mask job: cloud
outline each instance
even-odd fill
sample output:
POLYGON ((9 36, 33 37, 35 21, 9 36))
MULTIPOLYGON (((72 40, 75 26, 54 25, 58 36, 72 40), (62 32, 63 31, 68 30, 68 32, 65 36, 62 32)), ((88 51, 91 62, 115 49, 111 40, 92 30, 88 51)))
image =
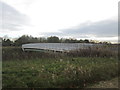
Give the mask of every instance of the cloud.
POLYGON ((65 36, 79 38, 89 38, 94 37, 98 38, 111 37, 117 37, 118 35, 118 27, 117 20, 106 20, 102 21, 96 22, 93 23, 89 22, 81 24, 72 28, 67 29, 59 30, 61 32, 57 32, 53 33, 55 32, 47 33, 41 33, 47 36, 55 35, 58 36, 65 36))
POLYGON ((4 32, 13 31, 21 30, 22 28, 22 26, 28 25, 28 22, 27 21, 29 20, 27 16, 21 13, 15 9, 11 6, 3 2, 0 2, 1 8, 0 6, 0 10, 2 10, 2 12, 0 12, 0 16, 2 19, 3 20, 0 19, 0 23, 1 21, 0 26, 0 31, 4 32))

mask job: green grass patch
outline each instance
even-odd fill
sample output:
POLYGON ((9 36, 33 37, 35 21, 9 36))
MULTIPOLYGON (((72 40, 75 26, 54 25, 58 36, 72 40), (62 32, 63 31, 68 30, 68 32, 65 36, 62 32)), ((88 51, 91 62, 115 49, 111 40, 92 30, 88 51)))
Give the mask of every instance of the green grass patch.
POLYGON ((63 88, 70 87, 86 87, 86 85, 90 83, 94 83, 98 81, 104 80, 108 80, 114 77, 118 76, 118 60, 115 58, 94 58, 78 57, 74 58, 68 57, 64 58, 53 58, 43 59, 45 58, 38 59, 22 60, 4 61, 2 64, 2 70, 3 88, 10 87, 31 87, 50 88, 54 88, 65 87, 63 88))

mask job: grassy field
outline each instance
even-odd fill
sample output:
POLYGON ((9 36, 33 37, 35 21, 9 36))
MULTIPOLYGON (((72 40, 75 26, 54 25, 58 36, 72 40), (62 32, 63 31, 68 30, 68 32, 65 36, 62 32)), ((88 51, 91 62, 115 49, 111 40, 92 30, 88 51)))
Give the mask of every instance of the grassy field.
POLYGON ((118 62, 117 58, 96 58, 78 57, 74 58, 68 57, 64 58, 59 58, 55 59, 51 58, 47 59, 38 59, 24 60, 4 61, 3 64, 3 72, 2 70, 3 76, 3 85, 4 89, 6 87, 32 87, 49 88, 49 87, 56 88, 60 87, 65 88, 67 87, 72 88, 80 88, 85 87, 89 84, 95 83, 102 80, 108 80, 114 77, 118 76, 118 62))
POLYGON ((118 64, 120 61, 118 60, 118 56, 117 45, 106 45, 102 47, 100 47, 90 48, 77 50, 75 51, 70 51, 69 53, 65 53, 45 52, 23 52, 21 48, 22 47, 3 47, 2 50, 2 55, 3 59, 2 66, 2 82, 3 88, 11 88, 15 87, 20 88, 36 87, 39 88, 68 88, 66 87, 73 88, 83 88, 88 86, 91 84, 95 84, 101 81, 109 80, 113 78, 117 77, 120 71, 118 71, 118 64))

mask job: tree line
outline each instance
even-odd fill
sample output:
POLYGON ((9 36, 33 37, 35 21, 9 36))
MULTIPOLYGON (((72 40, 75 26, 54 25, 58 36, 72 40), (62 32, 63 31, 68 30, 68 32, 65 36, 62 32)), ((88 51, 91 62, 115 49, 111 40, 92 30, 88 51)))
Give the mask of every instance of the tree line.
MULTIPOLYGON (((2 46, 21 46, 22 44, 35 43, 96 43, 96 42, 88 40, 89 39, 82 40, 81 38, 80 40, 74 39, 70 38, 72 39, 60 38, 56 36, 52 36, 45 38, 46 37, 41 37, 37 38, 39 37, 34 37, 26 35, 24 35, 20 37, 14 41, 13 41, 9 39, 2 38, 2 46)), ((98 42, 101 43, 109 43, 107 42, 98 42)))

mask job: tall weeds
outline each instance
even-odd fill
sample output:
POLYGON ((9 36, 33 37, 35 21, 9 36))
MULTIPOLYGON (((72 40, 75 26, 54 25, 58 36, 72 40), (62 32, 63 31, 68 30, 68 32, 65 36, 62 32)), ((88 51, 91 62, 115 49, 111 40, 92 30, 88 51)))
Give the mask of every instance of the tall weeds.
POLYGON ((68 57, 69 56, 77 57, 75 56, 82 57, 118 57, 118 46, 116 45, 105 45, 101 46, 89 47, 77 50, 73 50, 67 53, 68 57))
POLYGON ((27 59, 42 58, 51 58, 66 57, 66 56, 73 57, 117 57, 118 55, 118 46, 116 45, 101 45, 103 46, 99 46, 89 47, 77 50, 73 50, 68 52, 59 52, 45 51, 46 52, 42 51, 44 52, 34 51, 25 51, 27 52, 22 51, 21 47, 3 47, 2 49, 2 53, 3 61, 8 60, 15 60, 17 59, 22 60, 27 59))

